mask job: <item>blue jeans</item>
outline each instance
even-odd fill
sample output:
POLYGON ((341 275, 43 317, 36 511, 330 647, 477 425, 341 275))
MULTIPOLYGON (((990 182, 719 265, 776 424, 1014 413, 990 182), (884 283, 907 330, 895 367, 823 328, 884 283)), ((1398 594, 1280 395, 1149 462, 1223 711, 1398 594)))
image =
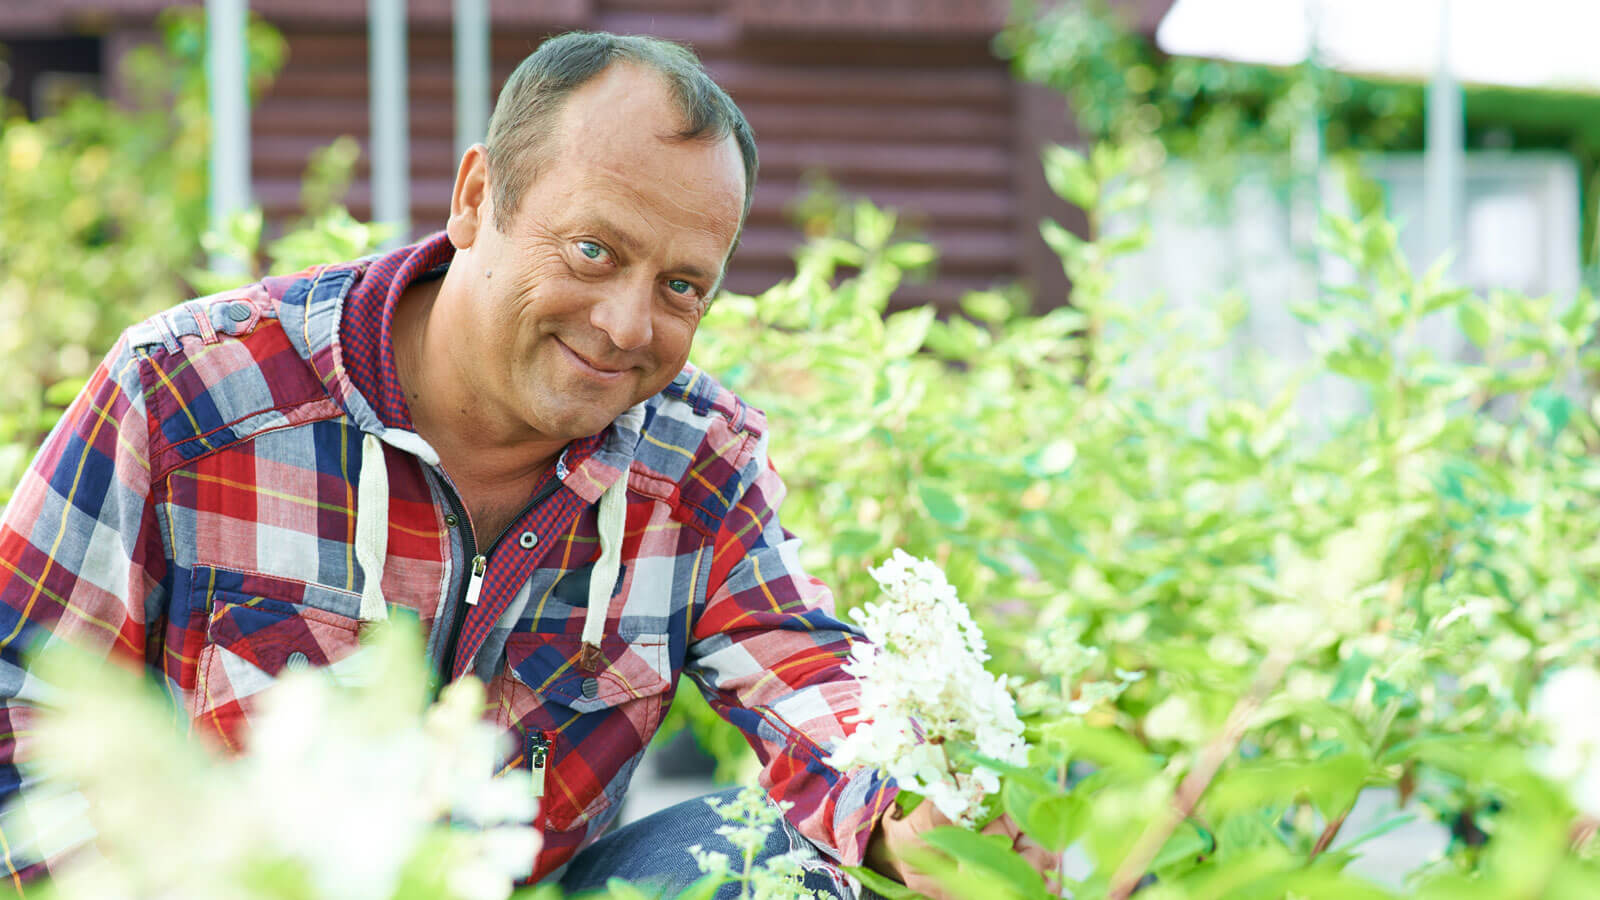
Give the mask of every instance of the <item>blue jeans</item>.
MULTIPOLYGON (((619 877, 656 896, 671 898, 698 880, 702 875, 687 848, 697 844, 704 849, 726 853, 735 862, 743 857, 726 839, 715 833, 723 821, 703 798, 677 804, 607 834, 574 856, 558 880, 562 890, 570 895, 585 891, 603 890, 609 877, 619 877)), ((804 886, 821 897, 836 900, 854 900, 850 892, 823 863, 821 853, 785 821, 783 827, 773 829, 755 863, 758 867, 764 860, 799 848, 811 863, 805 865, 804 886)), ((717 900, 733 900, 739 896, 740 885, 727 883, 716 895, 717 900)), ((709 796, 731 799, 738 791, 734 789, 709 796)))

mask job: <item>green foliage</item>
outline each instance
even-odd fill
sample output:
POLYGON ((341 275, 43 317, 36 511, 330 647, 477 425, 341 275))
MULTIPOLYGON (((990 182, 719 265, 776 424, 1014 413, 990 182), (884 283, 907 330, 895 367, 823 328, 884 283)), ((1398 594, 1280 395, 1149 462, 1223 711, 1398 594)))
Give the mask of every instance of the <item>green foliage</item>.
MULTIPOLYGON (((207 226, 208 144, 203 21, 196 10, 176 10, 161 17, 162 45, 140 47, 128 55, 123 81, 130 102, 121 104, 94 96, 73 96, 57 114, 31 122, 12 112, 0 123, 0 319, 8 324, 0 343, 0 363, 10 376, 0 385, 0 504, 8 497, 39 440, 126 325, 197 294, 232 287, 259 273, 261 219, 258 211, 237 217, 221 234, 204 238, 204 248, 238 261, 232 274, 208 275, 203 269, 203 237, 207 226)), ((268 269, 291 270, 369 251, 382 232, 353 220, 336 202, 347 186, 356 149, 348 138, 315 157, 306 183, 307 218, 265 249, 268 269)), ((281 35, 261 21, 251 21, 247 38, 251 86, 258 95, 281 67, 286 51, 281 35)))
MULTIPOLYGON (((1034 315, 1005 295, 978 294, 946 320, 922 310, 887 313, 912 245, 895 243, 889 214, 856 208, 851 230, 817 238, 798 253, 796 277, 757 297, 723 297, 707 317, 696 358, 770 415, 776 464, 789 486, 785 524, 812 542, 801 554, 846 608, 875 596, 866 568, 897 547, 938 560, 984 622, 997 668, 1035 681, 1021 692, 1036 747, 1032 773, 1012 772, 1002 797, 1006 811, 1052 848, 1083 847, 1095 870, 1079 887, 1092 897, 1109 892, 1119 866, 1151 839, 1152 896, 1383 896, 1340 870, 1350 857, 1338 829, 1362 788, 1389 786, 1412 798, 1407 815, 1454 817, 1461 809, 1516 808, 1489 820, 1500 831, 1573 821, 1572 804, 1530 772, 1526 748, 1540 738, 1526 710, 1544 671, 1593 659, 1600 637, 1590 600, 1600 589, 1600 559, 1586 551, 1600 477, 1594 410, 1567 390, 1597 359, 1585 346, 1600 307, 1587 293, 1571 303, 1499 293, 1479 298, 1410 268, 1381 214, 1326 222, 1324 244, 1360 274, 1295 311, 1322 335, 1318 361, 1304 371, 1263 371, 1252 393, 1219 396, 1200 360, 1225 342, 1243 310, 1237 302, 1188 318, 1152 302, 1113 298, 1111 264, 1143 244, 1138 231, 1082 239, 1049 222, 1043 227, 1075 284, 1074 307, 1034 315), (1302 422, 1297 401, 1303 385, 1331 377, 1361 386, 1368 409, 1349 420, 1302 422), (1475 363, 1440 360, 1417 337, 1429 316, 1457 317, 1484 355, 1475 363), (1178 784, 1216 750, 1219 764, 1192 811, 1160 836, 1178 784), (1067 793, 1069 764, 1094 772, 1067 793), (1238 735, 1223 741, 1224 723, 1244 711, 1238 735)), ((1053 187, 1066 198, 1087 202, 1093 228, 1143 199, 1131 154, 1103 147, 1086 157, 1058 147, 1045 155, 1053 187)), ((1554 843, 1542 854, 1483 853, 1460 844, 1418 876, 1419 891, 1463 871, 1481 878, 1593 879, 1596 866, 1554 843)), ((1015 869, 969 841, 929 864, 959 886, 981 869, 991 883, 1015 869)))

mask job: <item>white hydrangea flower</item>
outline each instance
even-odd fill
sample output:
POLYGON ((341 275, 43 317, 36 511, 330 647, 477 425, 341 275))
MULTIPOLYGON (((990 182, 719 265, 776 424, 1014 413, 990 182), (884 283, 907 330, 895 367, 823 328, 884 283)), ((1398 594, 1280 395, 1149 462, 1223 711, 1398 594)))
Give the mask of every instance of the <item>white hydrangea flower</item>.
POLYGON ((288 673, 260 695, 247 746, 237 757, 217 758, 170 726, 171 710, 151 697, 137 678, 117 679, 63 660, 50 670, 69 700, 40 721, 36 735, 52 770, 34 773, 46 787, 59 777, 80 790, 31 788, 3 814, 7 834, 45 852, 54 850, 55 815, 92 801, 96 846, 52 875, 53 896, 65 900, 159 897, 169 900, 242 900, 262 896, 259 879, 289 871, 306 882, 305 896, 319 900, 388 900, 421 852, 434 872, 442 873, 451 900, 504 900, 530 868, 540 846, 527 772, 495 777, 502 738, 493 724, 480 719, 486 691, 474 678, 452 683, 425 716, 419 715, 426 674, 419 648, 395 636, 379 636, 356 656, 371 654, 382 669, 364 684, 338 686, 328 671, 288 673), (26 835, 11 825, 40 819, 39 810, 49 815, 26 835), (105 733, 129 735, 126 741, 106 743, 105 733))
POLYGON ((1600 818, 1600 719, 1594 712, 1600 708, 1600 672, 1590 668, 1567 668, 1552 674, 1539 688, 1531 705, 1532 714, 1545 725, 1552 743, 1537 756, 1538 765, 1548 776, 1569 786, 1576 806, 1588 816, 1600 818))
POLYGON ((939 566, 896 549, 888 562, 870 571, 886 595, 884 601, 865 604, 850 614, 872 643, 856 643, 845 669, 860 680, 860 711, 855 732, 836 746, 827 762, 836 767, 875 766, 894 778, 901 786, 932 801, 943 814, 959 824, 971 826, 984 811, 984 798, 998 789, 998 773, 980 766, 970 772, 956 771, 941 745, 948 740, 974 746, 981 754, 1014 765, 1025 765, 1027 749, 1014 701, 1004 679, 987 672, 983 664, 989 659, 983 634, 939 566))

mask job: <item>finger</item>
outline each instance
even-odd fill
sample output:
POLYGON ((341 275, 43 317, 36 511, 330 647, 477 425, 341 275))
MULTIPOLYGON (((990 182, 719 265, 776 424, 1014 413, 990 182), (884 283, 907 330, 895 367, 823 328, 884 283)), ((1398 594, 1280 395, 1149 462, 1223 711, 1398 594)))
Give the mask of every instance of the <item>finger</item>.
POLYGON ((986 835, 1004 835, 1014 843, 1021 834, 1020 830, 1009 816, 1003 815, 989 822, 979 832, 986 835))

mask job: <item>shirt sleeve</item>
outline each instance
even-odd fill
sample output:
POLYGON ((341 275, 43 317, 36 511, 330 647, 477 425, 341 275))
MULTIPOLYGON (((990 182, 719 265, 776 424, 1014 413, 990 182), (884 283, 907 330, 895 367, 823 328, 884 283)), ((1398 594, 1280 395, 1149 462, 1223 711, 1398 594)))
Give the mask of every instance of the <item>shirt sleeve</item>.
POLYGON ((37 778, 30 766, 30 734, 49 688, 28 668, 41 650, 60 642, 99 658, 114 657, 140 664, 147 658, 147 627, 165 611, 165 556, 150 491, 149 434, 140 355, 131 349, 126 335, 95 372, 45 440, 0 519, 0 749, 0 802, 6 805, 0 824, 1 874, 15 884, 48 871, 50 863, 93 838, 86 819, 62 820, 59 811, 74 804, 53 784, 49 814, 24 791, 37 778))
POLYGON ((832 592, 804 572, 798 557, 799 541, 780 526, 777 513, 786 489, 767 459, 765 437, 761 438, 752 463, 759 471, 716 533, 707 603, 695 626, 686 667, 714 708, 745 734, 762 762, 761 784, 776 801, 794 805, 786 814, 803 835, 845 865, 861 865, 872 830, 897 793, 892 783, 872 768, 843 773, 823 762, 838 741, 852 731, 860 691, 853 677, 842 670, 854 642, 866 639, 857 630, 835 618, 832 592))

